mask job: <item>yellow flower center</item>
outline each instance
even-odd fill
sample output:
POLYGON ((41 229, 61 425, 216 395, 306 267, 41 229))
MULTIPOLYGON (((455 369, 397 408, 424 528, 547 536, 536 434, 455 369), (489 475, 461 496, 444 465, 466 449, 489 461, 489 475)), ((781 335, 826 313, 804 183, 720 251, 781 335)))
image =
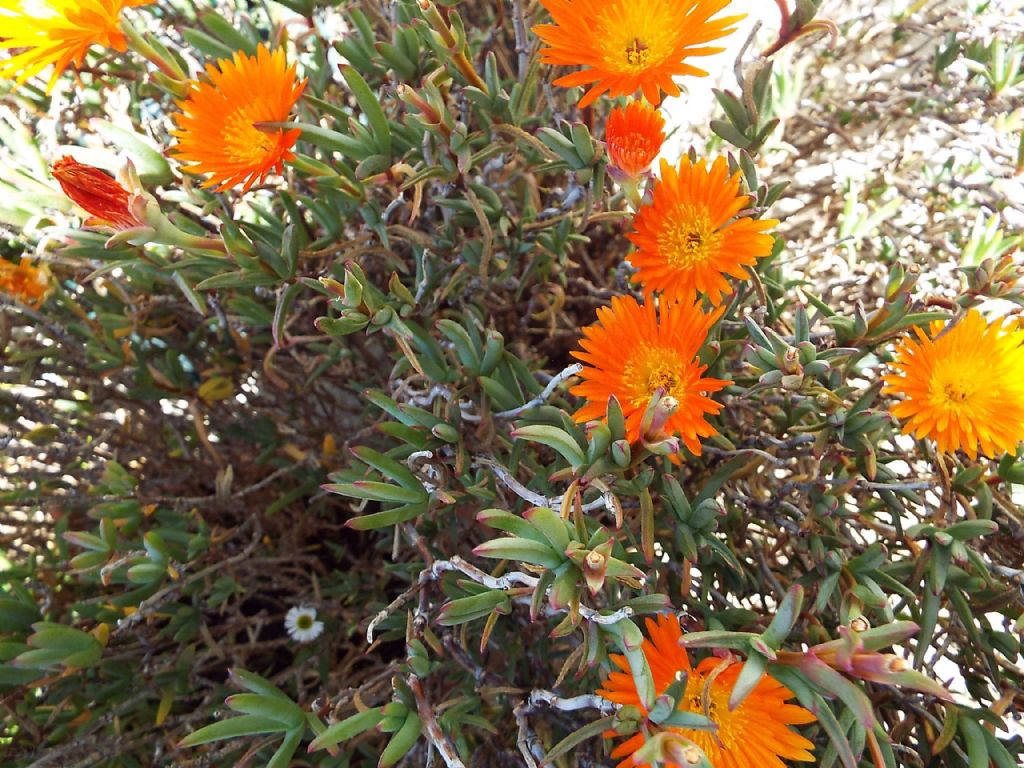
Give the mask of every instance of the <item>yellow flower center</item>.
POLYGON ((961 388, 953 384, 947 384, 944 388, 945 395, 949 402, 954 404, 958 403, 962 403, 968 398, 968 394, 961 388))
POLYGON ((965 375, 961 360, 948 360, 937 366, 932 376, 930 391, 931 406, 943 410, 952 415, 969 415, 972 411, 972 401, 982 382, 965 375))
POLYGON ((673 54, 680 21, 669 3, 662 3, 653 9, 647 3, 634 0, 621 0, 610 4, 609 9, 599 17, 594 30, 594 39, 603 42, 604 61, 608 71, 632 74, 637 74, 659 65, 673 54))
POLYGON ((249 109, 236 110, 226 121, 223 136, 225 153, 232 162, 250 165, 259 165, 272 153, 276 145, 274 135, 257 129, 254 125, 255 120, 249 109))
POLYGON ((311 629, 313 625, 313 617, 308 614, 301 614, 296 620, 296 626, 298 629, 305 630, 311 629))
POLYGON ((692 712, 705 715, 719 727, 715 732, 687 730, 685 734, 700 746, 706 746, 710 743, 714 743, 720 748, 727 750, 734 749, 743 734, 742 724, 746 718, 742 710, 730 711, 728 707, 728 700, 732 687, 712 683, 706 713, 704 709, 703 694, 707 679, 706 675, 692 673, 688 681, 686 695, 686 709, 692 712))
POLYGON ((679 268, 688 269, 705 263, 720 251, 723 236, 714 224, 705 208, 692 206, 681 206, 672 217, 673 223, 666 227, 659 240, 659 246, 671 266, 679 268))
POLYGON ((676 351, 668 348, 648 346, 640 349, 626 364, 623 378, 624 388, 629 398, 629 404, 634 408, 646 408, 654 394, 660 389, 666 394, 681 400, 686 391, 680 374, 684 368, 684 362, 676 351))
POLYGON ((625 52, 627 63, 631 66, 640 69, 644 68, 648 65, 649 59, 649 47, 638 38, 634 38, 631 44, 627 45, 625 52))
MULTIPOLYGON (((698 693, 690 696, 688 710, 697 713, 703 713, 703 704, 700 691, 698 693)), ((717 706, 716 702, 713 698, 709 703, 707 715, 712 721, 715 721, 715 714, 717 710, 717 706)), ((703 686, 703 681, 701 678, 701 686, 703 686)))

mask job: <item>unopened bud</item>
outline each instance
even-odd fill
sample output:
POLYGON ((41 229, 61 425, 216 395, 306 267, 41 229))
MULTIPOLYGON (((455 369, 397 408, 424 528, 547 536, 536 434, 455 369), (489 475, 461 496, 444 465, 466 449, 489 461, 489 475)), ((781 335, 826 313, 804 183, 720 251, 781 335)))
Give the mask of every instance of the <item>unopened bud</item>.
POLYGON ((345 290, 343 284, 334 279, 327 277, 319 277, 319 282, 332 293, 338 296, 345 296, 345 290))
POLYGON ((615 732, 621 735, 626 735, 634 733, 645 716, 638 707, 627 705, 621 708, 615 716, 613 720, 612 727, 615 732))
POLYGON ((669 741, 665 746, 664 753, 671 761, 681 765, 698 765, 702 760, 702 755, 699 749, 691 745, 682 744, 676 741, 669 741))
POLYGON ((802 385, 805 377, 801 374, 791 374, 789 375, 784 375, 781 380, 782 388, 788 391, 797 391, 802 385))
POLYGON ((991 258, 985 258, 976 269, 974 276, 975 280, 975 287, 984 287, 991 281, 995 265, 991 258))
POLYGON ((784 353, 783 358, 783 370, 787 373, 792 374, 801 372, 801 368, 800 351, 794 347, 788 347, 784 353))
POLYGON ((612 459, 617 466, 623 468, 627 467, 631 460, 631 451, 629 443, 625 440, 617 440, 612 443, 611 450, 612 459))
POLYGON ((436 437, 448 443, 458 443, 459 439, 459 433, 457 429, 448 423, 442 422, 431 428, 431 433, 436 437))
POLYGON ((796 346, 799 354, 799 360, 802 365, 806 365, 816 360, 817 352, 815 345, 808 341, 802 341, 796 346))
POLYGON ((669 456, 678 454, 681 450, 680 445, 680 441, 675 437, 671 437, 666 439, 655 442, 645 442, 644 447, 652 453, 661 456, 669 456))
POLYGON ((664 436, 663 431, 664 426, 668 419, 678 411, 680 404, 677 398, 665 393, 663 389, 658 389, 653 396, 643 415, 640 431, 641 435, 648 440, 655 441, 664 436))
POLYGON ((862 616, 859 616, 850 621, 850 627, 852 631, 860 633, 865 632, 870 629, 871 625, 866 618, 862 616))

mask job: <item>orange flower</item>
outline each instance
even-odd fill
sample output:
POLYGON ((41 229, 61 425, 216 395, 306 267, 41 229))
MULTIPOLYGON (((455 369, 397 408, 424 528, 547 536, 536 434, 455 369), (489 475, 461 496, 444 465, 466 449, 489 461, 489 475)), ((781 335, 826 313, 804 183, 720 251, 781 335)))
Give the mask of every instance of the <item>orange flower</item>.
POLYGON ((30 306, 39 306, 50 291, 49 273, 44 266, 38 267, 33 266, 27 257, 22 257, 18 266, 0 257, 0 292, 5 293, 30 306))
POLYGON ((892 366, 897 372, 884 376, 884 393, 904 395, 905 399, 891 407, 892 414, 905 421, 903 431, 920 439, 927 437, 935 440, 939 450, 947 453, 962 449, 972 460, 978 456, 978 449, 990 456, 1014 450, 1024 437, 1024 327, 1000 321, 989 324, 978 311, 971 309, 958 321, 945 325, 941 321, 931 324, 929 335, 919 328, 914 329, 916 337, 905 338, 898 346, 892 366))
POLYGON ((687 58, 714 54, 724 49, 705 45, 736 30, 732 25, 744 15, 710 19, 729 4, 729 0, 541 0, 541 4, 550 12, 554 24, 535 25, 532 30, 549 46, 541 51, 543 63, 556 65, 583 66, 583 70, 555 79, 554 85, 571 87, 594 84, 579 101, 582 109, 605 93, 613 98, 641 91, 650 104, 659 104, 662 92, 675 97, 681 93, 673 78, 678 75, 704 76, 708 73, 685 62, 687 58))
POLYGON ((78 162, 70 157, 64 157, 54 163, 51 170, 66 195, 75 203, 94 217, 86 221, 86 225, 107 227, 121 231, 146 226, 146 222, 133 208, 132 203, 135 197, 116 180, 100 169, 78 162))
POLYGON ((665 138, 664 128, 665 122, 660 112, 643 101, 631 101, 626 107, 614 109, 609 116, 606 127, 606 141, 610 162, 610 170, 614 175, 632 179, 639 177, 647 171, 660 151, 665 138))
POLYGON ((582 351, 574 351, 572 355, 586 364, 581 375, 583 381, 571 389, 572 394, 586 398, 587 402, 573 417, 579 422, 605 418, 610 397, 615 396, 624 413, 629 441, 634 442, 641 438, 641 421, 652 398, 659 390, 679 405, 664 423, 664 432, 679 435, 689 450, 698 456, 701 451, 699 438, 714 435, 716 431, 705 419, 706 414, 718 414, 723 407, 708 396, 728 385, 727 381, 701 377, 708 367, 699 362, 697 354, 720 313, 704 314, 697 304, 662 304, 659 316, 651 302, 642 306, 631 296, 612 298, 611 307, 597 309, 598 322, 583 330, 582 351))
POLYGON ((758 258, 770 255, 775 239, 765 231, 778 224, 775 220, 736 217, 751 201, 750 197, 739 193, 740 173, 729 176, 726 160, 718 157, 709 170, 704 159, 694 162, 684 156, 676 169, 663 159, 661 166, 661 178, 653 187, 650 204, 642 207, 634 220, 634 232, 627 236, 639 249, 628 258, 637 269, 632 281, 641 283, 646 294, 658 292, 670 300, 692 301, 695 293, 704 294, 716 307, 731 289, 725 274, 742 280, 750 279, 743 267, 755 265, 758 258))
POLYGON ((80 67, 89 48, 95 44, 122 52, 127 49, 126 39, 120 25, 120 14, 124 8, 151 4, 154 0, 0 0, 0 39, 0 49, 25 49, 0 63, 0 77, 7 79, 14 77, 19 85, 52 64, 55 68, 48 82, 47 93, 51 90, 62 73, 70 64, 80 67))
MULTIPOLYGON (((680 710, 703 713, 702 695, 705 685, 709 684, 709 706, 706 715, 718 726, 716 732, 675 728, 666 729, 689 739, 703 750, 709 761, 716 768, 784 768, 783 760, 812 761, 813 744, 788 726, 814 722, 816 718, 807 709, 786 702, 794 696, 788 688, 766 675, 737 708, 729 711, 728 700, 741 670, 742 664, 716 658, 706 658, 692 669, 686 650, 679 645, 682 634, 677 619, 663 615, 646 621, 649 638, 643 642, 643 651, 650 667, 656 691, 662 694, 675 680, 678 672, 687 674, 686 690, 681 700, 680 710), (729 665, 723 670, 717 670, 723 663, 729 665)), ((611 658, 620 671, 610 673, 598 695, 612 702, 635 707, 645 713, 626 659, 614 654, 611 658)), ((612 758, 623 758, 617 768, 650 767, 636 762, 632 756, 645 745, 649 737, 643 732, 638 732, 614 749, 612 758)), ((671 763, 663 768, 684 768, 671 763)))
POLYGON ((179 141, 173 152, 186 165, 185 170, 196 175, 210 173, 211 177, 202 185, 223 191, 240 184, 246 192, 256 183, 262 183, 273 169, 280 172, 283 162, 295 158, 291 150, 301 133, 299 129, 284 130, 280 129, 262 130, 256 127, 257 122, 284 122, 305 88, 306 80, 297 81, 295 64, 288 66, 283 50, 270 51, 261 44, 255 58, 236 51, 233 57, 207 66, 206 71, 209 82, 192 82, 190 97, 177 103, 183 112, 174 116, 178 129, 171 132, 179 141))

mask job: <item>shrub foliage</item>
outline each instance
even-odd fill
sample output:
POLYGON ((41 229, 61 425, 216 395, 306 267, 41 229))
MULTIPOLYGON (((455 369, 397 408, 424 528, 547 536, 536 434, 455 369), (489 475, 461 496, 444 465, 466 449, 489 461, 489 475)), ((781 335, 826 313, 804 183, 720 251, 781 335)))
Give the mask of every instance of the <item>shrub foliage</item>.
MULTIPOLYGON (((29 6, 0 1, 0 757, 9 766, 780 766, 810 744, 814 765, 856 767, 1021 765, 1024 702, 1024 269, 1016 233, 1024 221, 1021 22, 1007 2, 782 1, 738 52, 735 82, 716 92, 710 120, 666 108, 669 137, 654 179, 612 137, 611 110, 633 92, 584 95, 553 82, 577 69, 553 60, 549 25, 594 13, 572 43, 618 45, 599 12, 610 0, 279 0, 278 2, 47 3, 55 16, 92 35, 55 70, 26 78, 29 6), (659 260, 672 268, 731 242, 732 263, 713 291, 701 282, 647 284, 659 260), (595 351, 579 344, 639 303, 672 332, 641 332, 634 318, 595 351), (711 225, 693 212, 734 174, 738 204, 711 225), (750 744, 786 709, 790 748, 750 744), (101 34, 87 6, 112 12, 112 27, 101 34), (765 705, 766 690, 783 690, 786 707, 765 705), (616 397, 591 384, 602 367, 616 397)), ((733 75, 723 57, 687 59, 719 81, 733 75)), ((652 2, 645 13, 728 4, 652 2)), ((646 61, 636 36, 630 62, 646 61)))

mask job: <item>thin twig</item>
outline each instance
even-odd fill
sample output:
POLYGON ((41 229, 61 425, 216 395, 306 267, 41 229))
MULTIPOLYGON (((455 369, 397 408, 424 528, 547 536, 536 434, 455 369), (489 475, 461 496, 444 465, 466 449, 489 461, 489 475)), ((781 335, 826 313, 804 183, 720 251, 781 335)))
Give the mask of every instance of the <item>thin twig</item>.
POLYGON ((465 768, 465 764, 461 760, 451 742, 438 723, 430 703, 417 676, 413 674, 408 677, 408 683, 415 699, 418 713, 428 739, 438 752, 448 768, 465 768))
POLYGON ((527 73, 529 65, 529 49, 524 10, 522 6, 522 0, 511 0, 513 25, 515 38, 515 51, 517 55, 518 67, 518 79, 521 84, 525 83, 527 73))
POLYGON ((454 556, 449 560, 436 561, 430 570, 436 580, 443 572, 459 572, 486 587, 506 591, 516 588, 517 585, 532 588, 537 586, 539 579, 517 571, 510 572, 500 577, 493 577, 458 556, 454 556))
POLYGON ((579 374, 583 369, 582 364, 572 364, 551 379, 541 393, 526 403, 516 408, 495 413, 494 418, 515 418, 527 410, 545 403, 559 385, 568 379, 579 374))
POLYGON ((613 714, 620 709, 618 705, 595 694, 586 694, 567 698, 561 697, 554 692, 542 689, 534 689, 530 695, 529 702, 532 708, 542 704, 561 711, 577 711, 585 709, 596 709, 603 715, 613 714))
POLYGON ((628 606, 623 607, 609 614, 603 614, 594 609, 581 605, 579 608, 580 615, 586 620, 598 625, 609 626, 634 616, 634 610, 628 606))
MULTIPOLYGON (((534 506, 547 507, 560 512, 565 496, 548 497, 533 491, 521 484, 509 471, 493 460, 484 458, 476 458, 473 465, 484 465, 491 469, 497 478, 503 485, 522 499, 534 506)), ((603 507, 610 508, 606 493, 599 498, 581 506, 583 511, 590 511, 603 507)))
POLYGON ((525 761, 527 768, 540 768, 539 760, 543 761, 545 756, 544 752, 539 740, 529 727, 528 716, 531 710, 524 701, 515 707, 514 714, 518 727, 517 746, 525 761))

